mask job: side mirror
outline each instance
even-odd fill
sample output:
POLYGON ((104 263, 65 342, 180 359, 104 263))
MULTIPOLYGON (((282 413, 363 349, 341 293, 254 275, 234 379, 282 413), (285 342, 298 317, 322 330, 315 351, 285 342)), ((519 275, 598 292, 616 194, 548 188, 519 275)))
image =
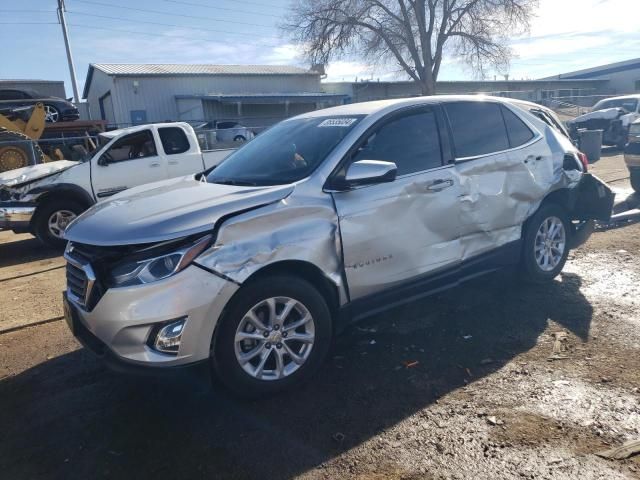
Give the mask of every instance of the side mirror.
POLYGON ((106 156, 104 154, 100 156, 97 162, 98 165, 101 166, 105 167, 108 166, 109 162, 106 156))
POLYGON ((393 182, 396 178, 397 174, 397 167, 395 163, 391 162, 375 160, 360 160, 350 165, 347 170, 343 183, 347 189, 359 186, 393 182))

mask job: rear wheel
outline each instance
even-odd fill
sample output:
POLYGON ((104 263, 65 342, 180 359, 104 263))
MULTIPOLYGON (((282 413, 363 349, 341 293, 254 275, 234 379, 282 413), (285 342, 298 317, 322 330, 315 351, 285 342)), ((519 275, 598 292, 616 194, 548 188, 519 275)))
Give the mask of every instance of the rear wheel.
POLYGON ((292 276, 278 275, 263 278, 244 285, 233 300, 232 304, 222 319, 212 342, 212 359, 214 370, 220 380, 235 393, 247 397, 273 394, 309 378, 318 368, 326 355, 331 341, 331 321, 329 309, 322 295, 308 281, 292 276))
POLYGON ((536 283, 542 283, 553 279, 560 273, 565 264, 569 251, 569 241, 572 227, 565 210, 557 204, 545 204, 529 220, 524 233, 524 240, 521 270, 522 275, 525 280, 536 283))
POLYGON ((66 244, 64 237, 64 233, 70 222, 83 212, 86 208, 80 203, 70 200, 57 200, 43 205, 38 209, 35 220, 34 228, 37 238, 43 243, 51 247, 59 249, 64 247, 66 244))
POLYGON ((246 140, 246 138, 245 137, 241 135, 238 135, 234 137, 234 142, 245 142, 246 140))

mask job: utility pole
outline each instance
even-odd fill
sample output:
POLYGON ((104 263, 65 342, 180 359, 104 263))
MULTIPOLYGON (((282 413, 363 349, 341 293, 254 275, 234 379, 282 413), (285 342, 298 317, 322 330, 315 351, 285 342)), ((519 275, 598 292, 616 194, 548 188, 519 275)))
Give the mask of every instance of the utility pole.
POLYGON ((74 64, 73 59, 71 52, 66 23, 65 15, 64 13, 66 9, 64 2, 64 0, 57 0, 58 6, 57 10, 59 21, 61 25, 65 44, 69 68, 75 103, 79 103, 80 99, 79 97, 76 77, 74 64))

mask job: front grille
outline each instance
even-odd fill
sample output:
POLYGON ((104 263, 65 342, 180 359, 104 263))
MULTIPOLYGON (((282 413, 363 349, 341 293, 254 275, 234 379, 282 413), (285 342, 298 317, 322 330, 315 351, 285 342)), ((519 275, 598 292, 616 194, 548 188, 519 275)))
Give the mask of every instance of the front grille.
POLYGON ((92 299, 93 289, 96 282, 96 278, 88 256, 82 253, 82 251, 70 243, 65 252, 64 256, 67 261, 66 271, 67 289, 68 296, 77 304, 89 310, 92 308, 92 299))
POLYGON ((79 268, 68 261, 66 268, 67 290, 75 298, 78 303, 82 303, 84 306, 87 290, 88 279, 83 269, 79 268))

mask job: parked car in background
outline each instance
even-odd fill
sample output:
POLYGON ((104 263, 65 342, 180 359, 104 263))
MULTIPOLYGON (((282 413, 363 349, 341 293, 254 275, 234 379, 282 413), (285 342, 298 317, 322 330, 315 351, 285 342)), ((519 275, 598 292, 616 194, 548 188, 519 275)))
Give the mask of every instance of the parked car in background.
POLYGON ((192 123, 192 125, 197 132, 205 130, 216 130, 216 135, 217 141, 221 143, 236 142, 244 142, 252 139, 256 136, 253 131, 237 122, 233 121, 212 121, 210 122, 192 123))
POLYGON ((67 243, 62 236, 68 224, 81 213, 94 204, 126 189, 147 183, 197 173, 213 167, 222 161, 232 150, 201 152, 193 130, 187 123, 168 123, 138 126, 106 132, 99 135, 99 147, 85 162, 61 160, 0 173, 0 230, 7 229, 16 232, 31 232, 47 245, 61 248, 67 243))
POLYGON ((628 142, 625 148, 624 155, 625 161, 630 173, 630 179, 632 187, 636 192, 640 193, 640 118, 630 125, 629 132, 628 142))
POLYGON ((575 146, 552 126, 503 99, 474 96, 436 96, 352 104, 304 114, 279 123, 239 149, 205 177, 191 176, 138 187, 97 205, 76 219, 66 231, 67 287, 64 297, 65 315, 72 332, 85 346, 122 368, 165 370, 208 362, 222 382, 238 394, 252 396, 273 393, 309 377, 320 366, 330 346, 332 335, 349 321, 435 292, 514 264, 529 282, 549 282, 561 272, 570 249, 586 240, 593 230, 593 219, 609 219, 614 199, 609 187, 584 171, 575 146))
POLYGON ((0 89, 0 109, 11 109, 17 107, 32 106, 39 102, 43 103, 46 115, 46 122, 53 123, 61 121, 69 121, 78 120, 80 116, 78 110, 74 104, 67 100, 56 97, 43 95, 35 91, 26 89, 0 89))
POLYGON ((629 126, 636 120, 640 118, 640 94, 608 98, 601 100, 595 104, 590 112, 577 117, 570 122, 570 126, 573 132, 573 136, 577 137, 577 130, 582 128, 590 130, 600 129, 603 130, 603 145, 614 146, 622 148, 626 145, 629 132, 629 126))

